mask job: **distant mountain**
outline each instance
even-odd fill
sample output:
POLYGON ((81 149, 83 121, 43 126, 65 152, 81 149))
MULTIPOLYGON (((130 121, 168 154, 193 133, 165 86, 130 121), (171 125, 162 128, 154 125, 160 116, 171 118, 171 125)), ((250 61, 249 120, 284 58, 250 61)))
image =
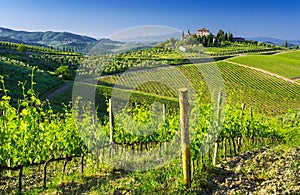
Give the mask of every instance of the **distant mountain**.
POLYGON ((67 32, 54 32, 50 31, 42 32, 36 32, 18 31, 6 28, 0 27, 0 41, 6 41, 16 43, 22 43, 31 45, 52 47, 61 49, 66 48, 71 49, 84 54, 88 54, 121 53, 129 50, 146 49, 152 47, 161 41, 164 41, 172 37, 175 38, 180 39, 182 33, 170 31, 170 33, 154 35, 142 35, 138 34, 135 38, 130 32, 128 37, 128 33, 117 34, 109 39, 104 38, 99 40, 91 37, 79 35, 67 32))
POLYGON ((54 32, 50 31, 42 32, 33 32, 21 31, 17 31, 10 29, 0 27, 0 41, 7 41, 17 43, 24 43, 32 45, 37 45, 42 46, 42 45, 62 49, 63 48, 69 48, 75 49, 75 51, 83 53, 87 53, 98 41, 98 40, 91 37, 79 35, 67 32, 54 32))
POLYGON ((289 46, 291 46, 300 45, 300 40, 288 40, 281 39, 269 37, 256 37, 252 38, 247 38, 245 39, 250 40, 257 41, 267 43, 274 43, 272 44, 283 46, 285 43, 287 41, 289 46))
POLYGON ((130 41, 132 42, 126 42, 116 41, 104 38, 104 39, 99 40, 97 44, 90 50, 88 54, 90 55, 101 54, 108 54, 115 53, 113 54, 122 53, 131 50, 146 49, 150 48, 156 45, 158 43, 156 42, 136 42, 130 41))
POLYGON ((129 37, 124 37, 112 36, 112 39, 115 40, 125 42, 146 42, 150 43, 165 41, 171 38, 174 38, 180 40, 182 35, 181 32, 171 32, 167 34, 157 35, 148 35, 132 37, 128 38, 129 37))

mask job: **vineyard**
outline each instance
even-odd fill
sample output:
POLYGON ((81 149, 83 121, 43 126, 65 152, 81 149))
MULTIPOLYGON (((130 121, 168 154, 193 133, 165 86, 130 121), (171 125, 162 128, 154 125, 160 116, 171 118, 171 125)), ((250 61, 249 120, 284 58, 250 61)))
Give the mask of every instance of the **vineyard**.
POLYGON ((277 46, 265 44, 261 44, 259 45, 251 43, 232 43, 231 45, 225 46, 208 48, 208 50, 207 54, 214 56, 232 56, 246 54, 273 54, 279 52, 283 50, 283 48, 277 46))
POLYGON ((253 67, 262 69, 285 77, 291 79, 299 77, 300 68, 300 64, 298 56, 299 56, 299 51, 292 51, 294 52, 289 52, 276 55, 265 56, 259 55, 236 57, 229 60, 230 61, 235 62, 253 67))
MULTIPOLYGON (((226 62, 218 62, 217 66, 224 80, 225 86, 227 91, 228 97, 232 104, 238 106, 245 102, 252 107, 258 112, 270 115, 274 115, 286 113, 290 109, 299 109, 299 85, 294 84, 272 76, 250 69, 226 62)), ((206 101, 208 101, 210 95, 203 77, 203 70, 215 68, 215 64, 198 64, 196 65, 188 65, 176 67, 169 67, 164 69, 152 70, 141 72, 130 72, 125 74, 109 77, 104 77, 99 80, 99 85, 112 86, 116 88, 136 90, 163 96, 173 97, 177 96, 175 89, 179 88, 187 82, 187 81, 191 83, 196 92, 200 92, 206 94, 206 101), (142 80, 149 80, 149 81, 135 87, 142 80)))
POLYGON ((37 53, 44 54, 42 53, 55 54, 72 54, 79 55, 74 53, 68 52, 64 52, 57 50, 53 48, 37 46, 21 44, 0 41, 0 53, 4 53, 2 54, 9 53, 19 53, 19 51, 22 51, 30 53, 37 53), (22 47, 19 46, 21 45, 22 47))
MULTIPOLYGON (((22 86, 24 86, 24 89, 27 90, 30 88, 30 83, 27 81, 30 81, 30 75, 33 67, 23 62, 18 61, 10 58, 5 57, 1 57, 0 60, 1 71, 1 75, 3 75, 6 82, 7 88, 10 92, 14 105, 16 105, 18 98, 22 98, 23 94, 22 90, 22 86), (18 87, 18 81, 20 82, 18 87), (23 83, 20 81, 25 81, 23 83)), ((35 87, 36 92, 40 95, 47 93, 50 90, 59 86, 63 83, 62 79, 56 77, 55 75, 40 69, 36 68, 34 72, 36 76, 37 85, 35 87)), ((0 94, 3 95, 3 93, 1 90, 0 94)))
POLYGON ((186 64, 191 64, 208 62, 222 60, 234 56, 244 54, 272 54, 283 51, 282 47, 269 46, 264 45, 258 46, 248 43, 233 43, 220 47, 209 47, 205 48, 201 46, 199 47, 182 43, 184 45, 177 45, 173 48, 154 47, 150 49, 129 51, 119 54, 108 54, 101 56, 92 56, 85 60, 80 67, 85 71, 81 74, 89 74, 108 75, 121 73, 129 69, 142 69, 159 67, 170 66, 176 66, 186 64), (184 47, 186 51, 181 51, 179 47, 184 47))
MULTIPOLYGON (((30 87, 30 78, 31 70, 34 68, 35 79, 37 83, 34 87, 36 94, 40 97, 42 97, 50 91, 61 86, 64 82, 65 77, 65 73, 56 71, 61 67, 66 67, 66 68, 70 76, 66 79, 74 79, 75 71, 79 65, 82 59, 81 55, 69 53, 65 53, 53 49, 27 45, 10 43, 8 42, 0 42, 0 67, 1 65, 0 73, 4 78, 7 88, 10 92, 13 104, 16 105, 18 99, 23 98, 22 84, 24 86, 24 90, 27 91, 30 87), (23 51, 17 48, 20 46, 25 49, 23 51), (17 84, 20 80, 19 86, 17 84)), ((0 95, 4 95, 1 91, 0 95)))
MULTIPOLYGON (((179 131, 178 126, 178 115, 173 112, 167 112, 165 119, 161 118, 154 119, 151 115, 151 110, 146 107, 127 107, 130 115, 126 115, 125 112, 117 112, 114 117, 118 123, 113 127, 113 133, 112 142, 116 147, 112 150, 108 148, 112 147, 109 141, 109 132, 113 123, 109 122, 105 122, 102 129, 97 127, 97 123, 91 126, 90 122, 92 118, 88 113, 89 109, 85 107, 87 109, 80 122, 76 125, 72 114, 66 111, 63 115, 59 114, 54 114, 49 105, 43 106, 41 101, 37 99, 32 89, 25 94, 25 99, 21 100, 18 109, 13 108, 10 104, 10 97, 6 95, 2 97, 1 104, 1 110, 5 117, 1 122, 1 155, 1 170, 19 170, 19 191, 22 187, 22 170, 31 166, 44 165, 44 176, 45 180, 43 186, 46 187, 47 167, 51 162, 65 160, 64 168, 64 172, 67 162, 74 158, 87 156, 88 148, 97 154, 99 160, 105 162, 109 160, 109 156, 113 153, 122 159, 122 166, 128 166, 127 161, 134 162, 136 157, 140 160, 140 153, 149 150, 147 153, 147 158, 143 160, 143 164, 148 165, 158 156, 151 156, 151 152, 155 149, 159 149, 161 154, 167 152, 170 156, 174 151, 168 150, 170 144, 178 144, 179 131), (157 128, 156 132, 148 136, 136 136, 145 133, 144 129, 151 129, 157 128), (155 126, 155 123, 148 121, 151 119, 155 121, 162 122, 163 126, 155 126), (134 123, 128 123, 132 116, 139 126, 134 123), (92 142, 88 142, 91 135, 95 136, 92 142), (84 127, 84 134, 77 130, 84 127), (107 143, 101 146, 96 145, 100 143, 107 143), (116 125, 119 124, 128 124, 124 126, 116 125), (136 129, 142 131, 137 133, 136 129), (166 143, 165 147, 161 146, 166 143)), ((263 145, 283 141, 284 137, 276 121, 266 118, 257 117, 251 112, 246 111, 244 107, 238 110, 227 106, 226 111, 226 118, 224 122, 223 129, 218 139, 220 146, 220 151, 219 158, 226 158, 239 152, 253 147, 257 145, 263 145)), ((208 145, 208 154, 204 156, 202 143, 210 129, 215 127, 210 122, 210 104, 201 104, 199 114, 197 117, 200 121, 198 125, 191 122, 190 126, 194 126, 192 133, 194 135, 191 141, 191 148, 192 168, 194 173, 206 164, 204 158, 212 159, 211 155, 212 145, 208 145)), ((3 88, 5 82, 2 80, 3 88)), ((6 92, 5 88, 2 89, 6 92)))
MULTIPOLYGON (((180 194, 187 193, 202 194, 210 174, 218 170, 218 164, 253 149, 282 144, 299 145, 299 116, 300 86, 273 76, 232 63, 225 61, 212 62, 206 55, 211 55, 217 58, 248 53, 269 54, 283 49, 266 45, 258 46, 234 43, 227 46, 203 49, 190 47, 188 52, 182 52, 175 49, 155 47, 147 50, 130 51, 122 54, 107 54, 103 56, 93 56, 88 59, 72 53, 65 53, 47 48, 42 49, 35 46, 27 46, 27 54, 16 49, 19 45, 1 43, 2 47, 9 48, 2 56, 0 62, 1 68, 1 78, 0 125, 0 194, 12 194, 23 193, 33 194, 46 193, 68 193, 72 194, 87 193, 102 194, 107 192, 113 194, 158 194, 165 193, 180 194), (71 71, 76 71, 81 77, 95 75, 99 77, 97 85, 92 85, 84 80, 78 83, 74 82, 73 90, 73 106, 66 105, 63 112, 55 112, 49 102, 40 99, 44 94, 64 83, 62 76, 55 73, 60 66, 64 66, 71 71), (76 89, 86 89, 90 87, 95 89, 95 103, 87 102, 81 97, 76 97, 76 89), (183 150, 186 157, 190 155, 190 161, 185 159, 186 164, 182 165, 179 158, 183 150), (178 89, 187 88, 188 99, 182 96, 178 89), (183 132, 188 132, 190 140, 182 140, 183 132), (183 144, 191 151, 180 149, 183 144), (185 176, 190 170, 190 182, 185 176), (24 80, 31 81, 26 83, 18 82, 24 80), (35 181, 28 179, 37 177, 35 181), (77 65, 82 62, 82 67, 77 65)), ((289 52, 284 54, 253 56, 263 58, 268 57, 297 60, 297 54, 289 52)), ((62 95, 54 100, 55 104, 71 101, 72 88, 68 88, 62 95)), ((252 56, 232 58, 234 61, 252 56)))

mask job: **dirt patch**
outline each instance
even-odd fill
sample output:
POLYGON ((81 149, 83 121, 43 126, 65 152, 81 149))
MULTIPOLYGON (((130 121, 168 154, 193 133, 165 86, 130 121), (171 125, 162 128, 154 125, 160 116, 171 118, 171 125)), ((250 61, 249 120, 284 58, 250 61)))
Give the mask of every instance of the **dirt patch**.
POLYGON ((299 194, 300 190, 300 147, 292 148, 285 148, 280 146, 273 148, 264 148, 247 152, 222 163, 217 166, 217 174, 208 179, 209 186, 201 191, 202 194, 276 194, 299 194))

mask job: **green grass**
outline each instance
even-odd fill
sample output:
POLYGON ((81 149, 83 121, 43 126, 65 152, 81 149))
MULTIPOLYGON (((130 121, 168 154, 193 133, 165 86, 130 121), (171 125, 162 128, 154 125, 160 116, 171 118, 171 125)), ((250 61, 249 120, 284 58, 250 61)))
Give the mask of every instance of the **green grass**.
POLYGON ((291 59, 300 60, 300 51, 293 51, 289 52, 283 53, 276 55, 278 56, 287 58, 291 59))
POLYGON ((245 56, 235 57, 227 60, 234 62, 261 69, 277 74, 290 79, 295 77, 300 76, 300 52, 298 51, 292 51, 294 52, 289 52, 281 54, 275 55, 257 55, 245 56))

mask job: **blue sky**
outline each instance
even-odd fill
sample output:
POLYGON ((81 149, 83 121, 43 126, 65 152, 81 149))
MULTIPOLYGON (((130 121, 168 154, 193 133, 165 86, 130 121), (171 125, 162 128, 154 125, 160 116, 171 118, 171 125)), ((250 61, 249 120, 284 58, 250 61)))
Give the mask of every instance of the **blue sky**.
POLYGON ((285 1, 281 0, 229 0, 225 1, 217 0, 212 1, 206 0, 191 1, 177 0, 80 0, 0 0, 0 26, 19 30, 40 31, 52 30, 55 31, 65 31, 92 36, 98 38, 105 37, 114 32, 127 28, 142 25, 162 25, 176 28, 186 31, 190 29, 191 33, 201 27, 205 27, 216 33, 218 29, 222 29, 232 32, 235 36, 253 37, 264 36, 288 39, 300 39, 300 17, 299 13, 300 5, 300 1, 292 0, 285 1))

